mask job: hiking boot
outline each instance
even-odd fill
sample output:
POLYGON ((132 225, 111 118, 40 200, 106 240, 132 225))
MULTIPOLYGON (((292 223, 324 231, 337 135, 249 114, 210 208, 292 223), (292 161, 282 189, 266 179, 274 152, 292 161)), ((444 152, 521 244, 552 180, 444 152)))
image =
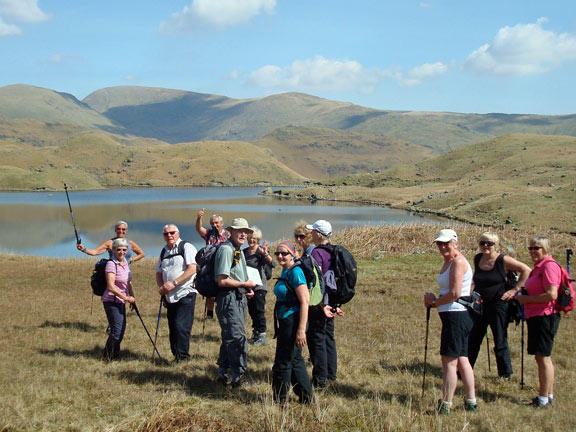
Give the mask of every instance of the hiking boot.
POLYGON ((469 401, 465 401, 464 404, 464 409, 467 411, 469 411, 473 412, 478 411, 478 405, 477 403, 473 404, 468 402, 469 401))
POLYGON ((244 386, 244 376, 243 374, 241 375, 233 381, 231 383, 232 388, 240 388, 244 386))
POLYGON ((437 411, 438 415, 449 415, 450 411, 450 405, 452 404, 449 404, 441 399, 438 401, 437 411))
POLYGON ((218 374, 217 381, 219 383, 225 387, 227 387, 230 383, 231 382, 229 376, 226 374, 218 374))
POLYGON ((214 311, 210 310, 211 311, 207 311, 206 315, 206 319, 210 320, 214 319, 214 311))
POLYGON ((548 405, 550 406, 554 405, 554 399, 553 397, 549 397, 548 400, 548 405))
POLYGON ((503 375, 499 377, 499 380, 503 382, 509 382, 511 378, 510 375, 503 375))
POLYGON ((549 403, 544 404, 540 401, 539 397, 535 397, 528 405, 534 408, 549 408, 547 407, 551 404, 549 403))
POLYGON ((266 346, 266 333, 258 333, 257 335, 256 333, 252 341, 252 344, 257 347, 261 347, 266 346))

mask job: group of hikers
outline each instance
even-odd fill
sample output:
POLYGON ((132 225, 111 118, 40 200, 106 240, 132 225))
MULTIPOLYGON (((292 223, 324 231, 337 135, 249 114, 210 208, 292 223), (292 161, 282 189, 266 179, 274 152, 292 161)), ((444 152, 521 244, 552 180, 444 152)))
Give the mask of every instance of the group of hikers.
MULTIPOLYGON (((527 353, 535 356, 538 368, 539 392, 529 405, 539 408, 553 405, 554 368, 551 355, 554 340, 560 321, 560 313, 556 302, 562 281, 562 267, 552 258, 550 240, 542 235, 531 239, 528 247, 534 268, 498 251, 499 237, 491 232, 482 233, 478 242, 479 252, 474 258, 474 270, 460 251, 457 233, 451 229, 442 229, 434 241, 444 261, 437 279, 439 295, 429 292, 424 295, 424 305, 429 310, 437 307, 442 324, 440 353, 442 361, 443 397, 438 402, 437 413, 449 415, 459 376, 462 380, 465 393, 464 410, 478 410, 473 369, 488 325, 492 331, 499 379, 508 381, 513 373, 506 330, 514 311, 521 308, 527 322, 528 334, 527 353), (474 312, 473 292, 481 296, 483 309, 480 315, 474 312)), ((345 315, 332 294, 335 290, 332 227, 327 220, 318 220, 314 224, 298 223, 294 230, 294 241, 279 241, 273 253, 282 271, 273 289, 276 299, 274 312, 276 347, 272 378, 273 399, 281 405, 286 402, 291 388, 302 404, 314 401, 314 389, 323 389, 337 379, 337 356, 333 318, 345 315), (310 256, 324 287, 318 300, 311 302, 310 282, 301 262, 310 256), (312 365, 312 379, 308 374, 302 353, 307 344, 312 365)), ((217 380, 221 385, 236 388, 246 386, 247 342, 257 346, 265 346, 267 328, 265 311, 267 284, 275 264, 267 242, 262 242, 262 232, 242 218, 236 218, 225 228, 221 215, 211 215, 209 228, 203 226, 204 208, 197 213, 196 230, 206 244, 216 246, 213 275, 218 288, 215 298, 206 298, 205 317, 212 318, 215 310, 221 330, 217 380), (248 341, 245 329, 246 310, 252 319, 253 337, 248 341)), ((189 361, 190 337, 199 287, 196 280, 196 248, 189 242, 182 240, 177 225, 167 223, 162 230, 165 243, 155 267, 160 304, 166 306, 171 350, 176 362, 189 361)), ((106 265, 107 288, 102 297, 109 327, 109 335, 103 355, 108 360, 118 359, 126 324, 126 303, 135 303, 131 282, 130 264, 144 257, 142 249, 135 243, 126 239, 128 224, 122 220, 115 225, 115 237, 92 249, 77 244, 77 249, 92 256, 108 252, 111 258, 106 265)))
MULTIPOLYGON (((282 405, 287 401, 289 390, 293 390, 302 404, 314 401, 313 388, 324 388, 337 377, 337 355, 334 334, 334 318, 345 314, 331 299, 331 290, 335 288, 334 273, 331 269, 331 244, 332 226, 327 220, 318 220, 314 224, 298 223, 294 231, 294 243, 288 240, 279 242, 273 254, 282 271, 274 287, 276 302, 274 313, 276 345, 272 382, 274 400, 282 405), (322 281, 321 303, 310 305, 311 282, 299 262, 306 257, 316 264, 318 281, 322 281), (313 368, 310 381, 302 354, 302 347, 308 345, 313 368), (328 284, 324 284, 324 277, 328 277, 328 284)), ((266 345, 267 326, 265 313, 267 284, 275 264, 266 241, 262 242, 262 231, 242 218, 236 218, 225 229, 222 217, 217 214, 211 215, 209 228, 203 226, 204 208, 198 212, 195 228, 207 246, 214 246, 213 276, 218 288, 215 298, 206 298, 205 316, 212 319, 215 311, 221 330, 221 343, 217 363, 218 367, 217 382, 224 386, 238 388, 246 385, 247 355, 247 342, 257 347, 266 345), (245 319, 247 310, 252 320, 252 338, 248 340, 245 329, 245 319)), ((166 307, 169 330, 170 347, 176 363, 190 360, 189 349, 196 299, 202 289, 197 272, 198 252, 193 244, 180 238, 179 228, 173 224, 166 224, 162 230, 165 243, 155 267, 160 305, 166 307)), ((115 224, 115 237, 90 250, 78 242, 77 249, 91 256, 108 252, 109 259, 105 266, 106 284, 102 299, 108 323, 109 334, 103 353, 104 360, 114 360, 120 357, 120 347, 126 327, 126 304, 135 304, 130 264, 144 257, 144 252, 136 243, 126 238, 128 225, 124 220, 115 224)))
MULTIPOLYGON (((558 302, 564 288, 565 272, 559 263, 552 258, 550 240, 544 236, 537 236, 530 239, 528 248, 533 268, 511 257, 498 253, 499 239, 495 233, 484 232, 478 240, 479 253, 474 257, 474 271, 459 249, 458 235, 453 229, 442 229, 434 241, 444 260, 437 279, 439 295, 429 292, 424 295, 425 308, 437 308, 442 323, 440 351, 442 362, 443 398, 438 401, 437 412, 445 416, 450 413, 459 375, 462 380, 465 392, 464 409, 470 411, 478 410, 475 388, 474 367, 484 335, 490 325, 494 340, 494 349, 499 377, 502 381, 509 381, 513 372, 507 336, 507 328, 517 309, 521 310, 522 321, 526 318, 528 332, 527 353, 535 356, 538 369, 539 393, 528 405, 537 408, 545 408, 554 404, 554 367, 551 355, 554 341, 559 325, 562 306, 558 302)), ((574 300, 572 288, 571 307, 574 300)))

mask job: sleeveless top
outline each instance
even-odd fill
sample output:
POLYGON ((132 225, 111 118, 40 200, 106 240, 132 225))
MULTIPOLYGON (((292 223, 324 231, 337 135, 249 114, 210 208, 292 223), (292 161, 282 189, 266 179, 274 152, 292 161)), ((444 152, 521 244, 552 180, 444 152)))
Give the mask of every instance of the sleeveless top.
POLYGON ((506 290, 506 281, 505 277, 506 271, 504 265, 504 255, 500 254, 497 258, 492 269, 486 270, 480 268, 479 264, 482 254, 477 254, 474 259, 475 269, 473 278, 475 290, 481 294, 483 301, 490 302, 494 302, 498 300, 506 290))
MULTIPOLYGON (((437 283, 439 287, 439 295, 441 296, 447 294, 450 288, 450 271, 452 263, 448 267, 444 272, 439 274, 437 278, 437 283)), ((467 270, 463 276, 461 296, 470 296, 472 279, 472 270, 470 264, 466 260, 467 270)), ((438 312, 460 312, 467 311, 466 307, 454 301, 453 302, 438 306, 438 312)))

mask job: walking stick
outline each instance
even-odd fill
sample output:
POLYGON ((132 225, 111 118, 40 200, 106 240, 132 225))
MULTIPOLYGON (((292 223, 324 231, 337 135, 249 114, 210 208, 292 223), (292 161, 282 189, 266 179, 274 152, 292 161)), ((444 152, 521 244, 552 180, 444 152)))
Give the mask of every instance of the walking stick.
POLYGON ((422 390, 422 396, 420 397, 424 397, 425 386, 425 382, 427 366, 427 361, 428 339, 429 331, 430 311, 430 307, 427 307, 426 314, 426 322, 425 343, 424 365, 423 375, 422 390))
POLYGON ((64 182, 64 186, 67 199, 72 220, 77 244, 81 244, 81 239, 78 234, 76 226, 72 209, 70 201, 68 191, 67 186, 64 182))
POLYGON ((491 366, 490 355, 489 332, 487 328, 486 330, 486 344, 487 348, 488 366, 489 372, 491 372, 491 366))
POLYGON ((205 326, 207 317, 207 304, 205 301, 204 313, 203 317, 202 334, 202 338, 204 339, 205 326))
POLYGON ((522 320, 521 329, 521 379, 520 386, 521 384, 521 389, 523 389, 525 384, 524 379, 524 330, 525 320, 524 309, 524 305, 521 305, 521 322, 522 320))
MULTIPOLYGON (((156 329, 154 340, 154 344, 156 347, 156 343, 159 329, 159 324, 160 324, 162 308, 163 296, 160 297, 160 302, 157 320, 157 324, 156 329)), ((153 351, 152 358, 154 358, 155 352, 156 351, 153 351)))
POLYGON ((573 255, 573 253, 572 249, 568 249, 566 250, 566 254, 567 272, 569 276, 570 274, 570 267, 571 255, 573 255))
POLYGON ((139 318, 152 344, 153 344, 155 353, 157 354, 159 359, 163 361, 164 363, 169 364, 169 362, 162 357, 159 352, 156 345, 151 336, 144 322, 136 304, 137 303, 133 303, 132 305, 134 310, 139 318))

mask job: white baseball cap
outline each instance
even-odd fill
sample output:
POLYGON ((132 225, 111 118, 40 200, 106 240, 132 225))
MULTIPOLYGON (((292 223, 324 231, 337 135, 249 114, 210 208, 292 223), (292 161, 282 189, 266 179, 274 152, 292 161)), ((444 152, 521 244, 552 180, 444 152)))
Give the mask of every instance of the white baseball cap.
POLYGON ((311 225, 306 225, 306 229, 314 230, 318 232, 326 237, 330 236, 332 233, 332 228, 331 223, 325 220, 318 220, 311 225))
POLYGON ((458 238, 457 234, 454 230, 450 229, 441 229, 439 233, 437 238, 433 241, 435 242, 439 241, 440 242, 448 242, 453 241, 458 242, 458 238))

